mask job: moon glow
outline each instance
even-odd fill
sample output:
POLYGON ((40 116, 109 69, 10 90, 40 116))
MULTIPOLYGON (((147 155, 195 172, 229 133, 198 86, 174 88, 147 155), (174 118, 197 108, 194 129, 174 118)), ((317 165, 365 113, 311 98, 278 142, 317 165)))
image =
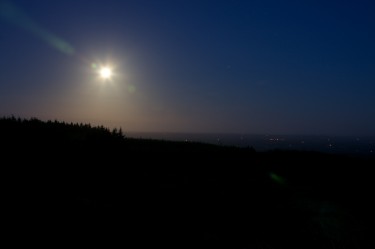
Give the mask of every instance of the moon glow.
POLYGON ((102 78, 104 80, 110 80, 112 77, 113 73, 111 68, 107 67, 101 67, 99 70, 99 74, 100 78, 102 78))

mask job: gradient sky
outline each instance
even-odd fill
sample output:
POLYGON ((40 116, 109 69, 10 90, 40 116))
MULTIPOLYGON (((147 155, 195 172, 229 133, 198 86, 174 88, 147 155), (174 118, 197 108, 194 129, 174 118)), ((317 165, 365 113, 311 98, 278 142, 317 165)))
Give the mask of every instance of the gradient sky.
POLYGON ((275 134, 375 135, 375 1, 335 1, 215 0, 0 0, 0 116, 11 115, 97 124, 113 127, 121 127, 125 131, 188 132, 209 132, 275 134), (92 66, 92 64, 109 64, 115 69, 115 75, 111 82, 101 82, 92 66))

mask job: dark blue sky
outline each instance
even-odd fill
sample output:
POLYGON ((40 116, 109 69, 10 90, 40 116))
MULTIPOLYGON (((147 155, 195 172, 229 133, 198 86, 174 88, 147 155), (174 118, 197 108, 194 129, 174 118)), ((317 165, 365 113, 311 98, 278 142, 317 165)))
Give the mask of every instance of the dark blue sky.
POLYGON ((172 0, 101 0, 0 0, 0 115, 10 115, 100 124, 111 127, 122 127, 124 131, 216 132, 247 133, 354 135, 375 135, 375 3, 371 1, 289 1, 264 0, 254 1, 188 0, 184 1, 172 0), (93 65, 110 65, 115 71, 111 81, 99 80, 93 65))

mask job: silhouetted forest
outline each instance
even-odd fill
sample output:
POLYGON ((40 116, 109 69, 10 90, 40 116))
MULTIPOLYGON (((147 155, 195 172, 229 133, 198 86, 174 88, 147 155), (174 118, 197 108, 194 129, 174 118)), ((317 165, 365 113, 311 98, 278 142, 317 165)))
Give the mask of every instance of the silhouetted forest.
POLYGON ((315 152, 281 151, 257 152, 253 149, 221 146, 189 142, 177 142, 128 138, 121 129, 110 130, 102 126, 94 127, 88 124, 80 124, 8 117, 0 119, 1 166, 6 223, 6 230, 17 237, 14 241, 25 240, 32 244, 91 246, 143 248, 155 247, 166 248, 371 248, 373 232, 372 214, 374 209, 372 202, 374 184, 371 172, 375 162, 370 158, 359 158, 348 155, 334 155, 315 152))

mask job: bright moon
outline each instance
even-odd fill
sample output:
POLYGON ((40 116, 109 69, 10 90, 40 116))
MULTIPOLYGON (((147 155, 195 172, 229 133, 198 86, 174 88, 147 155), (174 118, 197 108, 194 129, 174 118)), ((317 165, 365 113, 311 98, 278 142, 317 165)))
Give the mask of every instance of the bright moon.
POLYGON ((108 67, 103 67, 99 70, 99 74, 102 79, 107 80, 111 79, 112 75, 112 70, 108 67))

